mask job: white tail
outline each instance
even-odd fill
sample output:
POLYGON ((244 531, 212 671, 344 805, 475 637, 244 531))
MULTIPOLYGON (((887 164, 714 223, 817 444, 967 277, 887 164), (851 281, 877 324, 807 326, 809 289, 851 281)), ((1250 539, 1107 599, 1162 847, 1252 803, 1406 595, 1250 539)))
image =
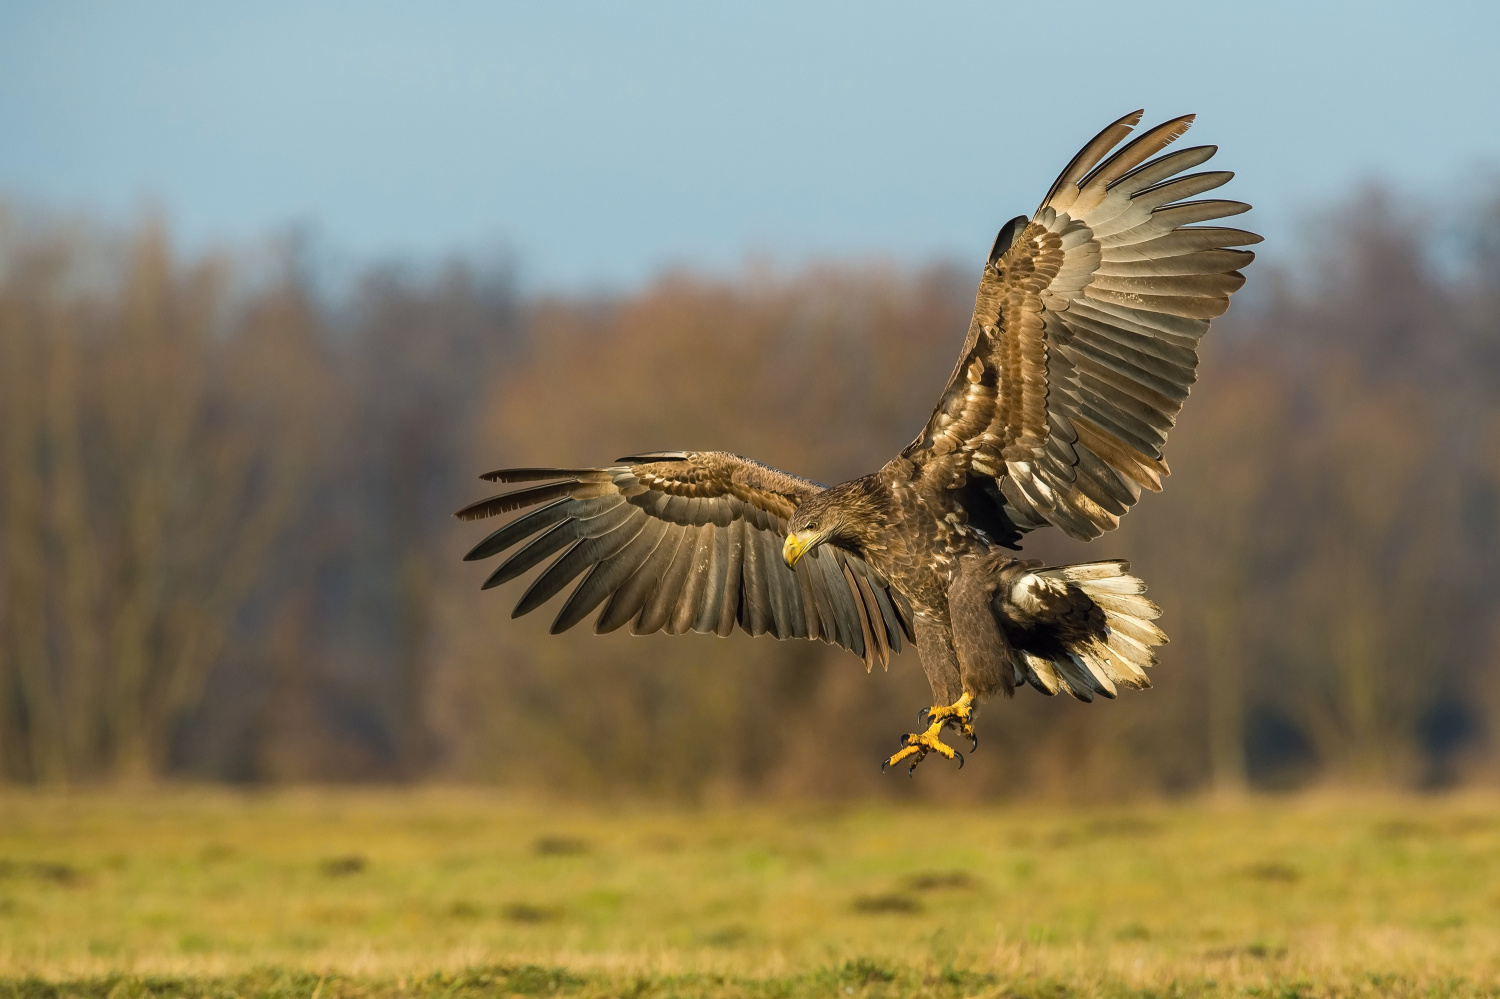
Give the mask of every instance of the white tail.
POLYGON ((1145 583, 1129 574, 1130 564, 1120 559, 1036 570, 1037 575, 1063 581, 1083 591, 1104 614, 1106 634, 1067 646, 1065 655, 1050 659, 1023 652, 1030 674, 1024 679, 1049 695, 1064 690, 1083 701, 1091 701, 1096 692, 1113 699, 1119 685, 1140 688, 1152 686, 1144 670, 1157 662, 1152 647, 1167 643, 1167 636, 1152 622, 1161 615, 1160 608, 1145 596, 1145 583))

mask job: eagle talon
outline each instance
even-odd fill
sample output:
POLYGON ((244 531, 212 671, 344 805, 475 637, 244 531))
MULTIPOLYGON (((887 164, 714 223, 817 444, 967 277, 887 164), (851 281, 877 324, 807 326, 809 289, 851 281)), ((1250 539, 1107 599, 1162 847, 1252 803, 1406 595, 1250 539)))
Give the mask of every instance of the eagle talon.
POLYGON ((908 774, 912 776, 916 766, 922 762, 929 753, 935 753, 949 760, 956 760, 961 768, 965 764, 963 755, 941 741, 940 737, 945 721, 935 721, 922 733, 905 733, 901 738, 903 748, 886 760, 882 765, 882 770, 909 760, 908 774))
POLYGON ((938 705, 925 709, 924 712, 930 721, 955 721, 962 729, 970 727, 974 712, 974 698, 972 694, 965 691, 958 700, 948 705, 938 705))
POLYGON ((950 705, 939 705, 926 709, 924 713, 931 723, 945 727, 950 725, 962 736, 971 740, 971 751, 977 751, 977 736, 972 724, 974 713, 974 699, 972 694, 965 691, 958 700, 950 705))

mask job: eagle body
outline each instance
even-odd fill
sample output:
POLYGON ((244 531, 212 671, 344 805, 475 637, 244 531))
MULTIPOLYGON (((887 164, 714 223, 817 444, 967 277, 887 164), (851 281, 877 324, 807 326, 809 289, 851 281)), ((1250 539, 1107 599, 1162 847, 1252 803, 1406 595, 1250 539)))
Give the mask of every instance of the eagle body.
POLYGON ((1241 284, 1257 235, 1229 227, 1195 225, 1249 210, 1242 202, 1187 199, 1228 182, 1228 171, 1184 172, 1214 155, 1212 145, 1163 152, 1192 125, 1192 116, 1172 119, 1126 142, 1142 113, 1137 111, 1109 125, 1073 157, 1032 216, 1015 218, 1000 230, 983 269, 970 326, 952 376, 931 417, 911 443, 876 472, 830 487, 724 451, 635 454, 603 468, 506 468, 482 477, 519 486, 460 509, 463 520, 525 510, 477 544, 465 558, 484 559, 517 547, 483 582, 488 589, 546 563, 517 603, 513 617, 529 612, 575 583, 551 626, 555 634, 596 612, 595 631, 748 633, 823 640, 851 650, 871 668, 913 641, 935 696, 925 732, 909 734, 887 763, 919 763, 931 751, 964 762, 939 736, 950 725, 973 740, 972 715, 978 701, 1028 684, 1043 693, 1114 697, 1120 686, 1149 687, 1145 669, 1166 637, 1153 622, 1161 613, 1122 560, 1049 567, 1014 555, 1026 532, 1049 526, 1086 541, 1114 528, 1145 490, 1158 491, 1168 470, 1161 451, 1196 375, 1197 344, 1241 284))
MULTIPOLYGON (((1019 684, 1028 680, 1049 694, 1057 691, 1030 671, 1027 659, 1069 658, 1066 649, 1108 639, 1106 616, 1078 583, 1037 572, 1043 563, 1018 559, 1002 546, 1020 535, 995 497, 981 489, 949 488, 945 472, 927 475, 925 465, 903 454, 877 472, 812 495, 792 514, 790 537, 800 528, 859 556, 899 594, 909 611, 911 632, 937 704, 950 704, 966 692, 978 700, 1000 692, 1010 697, 1019 684)), ((1092 683, 1089 678, 1073 692, 1086 701, 1096 693, 1115 696, 1115 686, 1092 683)), ((1150 685, 1143 672, 1127 670, 1111 680, 1133 686, 1150 685)), ((1135 608, 1153 617, 1151 605, 1135 608)))

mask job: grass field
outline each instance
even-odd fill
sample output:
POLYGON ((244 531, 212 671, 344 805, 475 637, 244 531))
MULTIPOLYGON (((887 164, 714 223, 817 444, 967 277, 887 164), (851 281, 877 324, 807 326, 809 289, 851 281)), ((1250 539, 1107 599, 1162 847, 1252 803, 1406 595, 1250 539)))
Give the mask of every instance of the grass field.
POLYGON ((1081 811, 1037 807, 592 809, 465 792, 181 792, 134 795, 0 795, 0 996, 461 996, 501 994, 817 996, 1245 995, 1278 999, 1318 995, 1500 995, 1500 802, 1493 799, 1274 800, 1081 811))

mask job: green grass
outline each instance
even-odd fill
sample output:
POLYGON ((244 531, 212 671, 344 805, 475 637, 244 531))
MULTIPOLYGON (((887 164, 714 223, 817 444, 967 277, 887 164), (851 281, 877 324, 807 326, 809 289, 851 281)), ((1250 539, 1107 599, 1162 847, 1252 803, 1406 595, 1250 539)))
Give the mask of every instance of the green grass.
POLYGON ((243 795, 183 791, 132 795, 0 796, 0 996, 445 997, 488 995, 959 996, 1229 996, 1500 995, 1500 803, 1492 799, 1272 800, 1083 811, 1039 807, 595 809, 470 792, 297 792, 243 795))

